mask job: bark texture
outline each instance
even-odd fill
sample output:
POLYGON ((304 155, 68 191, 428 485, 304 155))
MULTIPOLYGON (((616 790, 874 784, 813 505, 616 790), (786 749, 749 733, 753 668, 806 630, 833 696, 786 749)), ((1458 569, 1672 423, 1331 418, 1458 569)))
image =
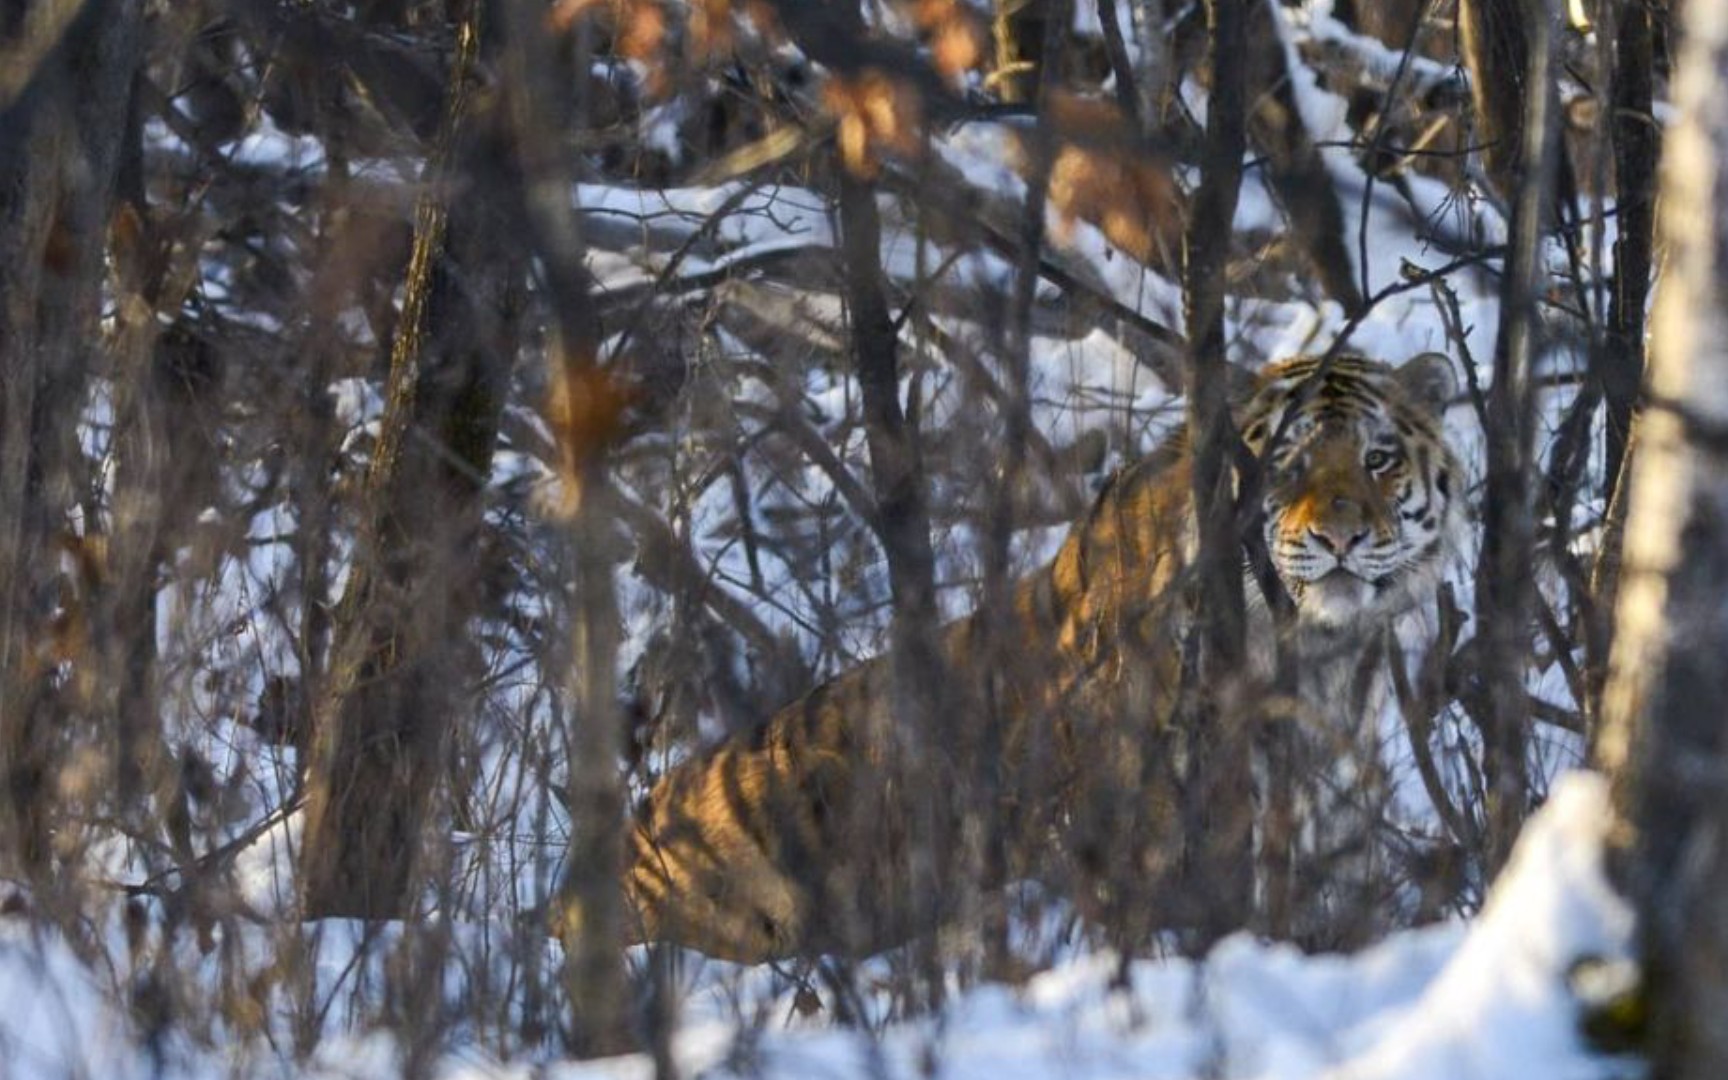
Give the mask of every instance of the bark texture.
POLYGON ((1680 119, 1667 133, 1662 176, 1663 232, 1671 260, 1657 303, 1646 406, 1634 455, 1617 614, 1618 629, 1606 692, 1598 761, 1615 775, 1620 848, 1614 870, 1639 913, 1652 1027, 1648 1041, 1655 1077, 1702 1078, 1728 1075, 1728 908, 1721 899, 1728 887, 1728 720, 1721 706, 1728 693, 1728 518, 1728 228, 1721 211, 1728 193, 1728 9, 1697 3, 1688 8, 1689 32, 1679 65, 1676 98, 1680 119))
POLYGON ((78 487, 77 418, 98 365, 105 238, 112 211, 133 84, 141 53, 142 3, 130 0, 64 5, 50 18, 15 0, 0 5, 0 53, 0 786, 6 851, 0 855, 33 873, 47 869, 57 744, 51 668, 62 658, 51 613, 57 552, 78 487))
POLYGON ((1238 440, 1229 412, 1224 311, 1228 243, 1240 188, 1248 115, 1244 66, 1227 59, 1243 55, 1248 43, 1249 0, 1212 0, 1207 5, 1213 77, 1201 178, 1186 243, 1184 291, 1192 353, 1188 428, 1194 443, 1193 489, 1200 548, 1196 568, 1196 638, 1186 672, 1182 724, 1192 735, 1195 753, 1183 812, 1194 886, 1207 897, 1204 937, 1217 938, 1246 924, 1253 890, 1249 844, 1250 820, 1240 802, 1223 796, 1249 789, 1248 745, 1240 708, 1230 700, 1245 661, 1246 615, 1233 463, 1238 440))
POLYGON ((319 707, 308 795, 303 891, 306 915, 385 919, 408 915, 421 877, 422 845, 442 777, 444 752, 457 701, 459 657, 454 651, 472 604, 472 540, 479 523, 479 494, 489 469, 509 355, 475 328, 497 324, 487 313, 505 307, 482 286, 489 278, 485 228, 474 205, 454 224, 448 208, 452 159, 467 111, 468 78, 480 41, 476 4, 459 29, 459 47, 443 129, 417 213, 415 240, 392 350, 385 411, 367 480, 366 503, 353 568, 336 618, 334 653, 319 707))
MULTIPOLYGON (((1539 308, 1544 276, 1542 235, 1551 215, 1553 183, 1560 163, 1559 120, 1554 65, 1559 8, 1552 0, 1526 0, 1528 48, 1523 84, 1527 88, 1519 121, 1511 236, 1486 421, 1487 475, 1483 514, 1483 549, 1477 577, 1477 616, 1482 645, 1482 689, 1476 717, 1484 736, 1489 870, 1503 866, 1527 812, 1530 787, 1527 762, 1529 710, 1524 681, 1530 642, 1533 593, 1529 571, 1535 544, 1535 516, 1532 485, 1535 406, 1533 370, 1541 346, 1539 308)), ((1472 72, 1484 78, 1496 69, 1472 64, 1472 72)))

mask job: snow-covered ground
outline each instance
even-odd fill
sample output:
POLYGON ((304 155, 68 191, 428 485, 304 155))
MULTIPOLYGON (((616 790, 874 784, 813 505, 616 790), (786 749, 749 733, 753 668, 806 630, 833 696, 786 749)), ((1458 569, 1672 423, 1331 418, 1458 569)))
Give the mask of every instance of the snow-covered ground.
MULTIPOLYGON (((1625 964, 1632 918, 1601 873, 1608 789, 1601 777, 1577 772, 1563 778, 1528 827, 1482 914, 1475 921, 1404 931, 1355 956, 1311 956, 1242 935, 1226 940, 1203 961, 1138 960, 1121 980, 1119 958, 1104 952, 1082 953, 1016 987, 984 984, 966 991, 936 1018, 884 1023, 870 1034, 801 1018, 791 999, 757 1001, 766 1023, 739 1026, 739 992, 776 984, 770 972, 744 972, 684 1001, 672 1051, 682 1076, 832 1077, 1068 1078, 1348 1078, 1352 1080, 1516 1080, 1630 1076, 1634 1063, 1599 1055, 1582 1042, 1573 974, 1581 963, 1625 964)), ((251 1076, 380 1077, 400 1074, 403 1051, 384 1030, 346 1026, 334 1009, 319 1043, 301 1058, 289 1049, 288 1017, 268 1018, 253 1040, 201 1047, 151 1044, 137 990, 144 973, 81 960, 90 950, 0 919, 0 1074, 12 1080, 251 1076)), ((590 1061, 498 1062, 458 1049, 432 1068, 442 1080, 647 1078, 655 1071, 646 1055, 590 1061)), ((336 926, 317 945, 319 971, 349 970, 367 937, 336 926)))

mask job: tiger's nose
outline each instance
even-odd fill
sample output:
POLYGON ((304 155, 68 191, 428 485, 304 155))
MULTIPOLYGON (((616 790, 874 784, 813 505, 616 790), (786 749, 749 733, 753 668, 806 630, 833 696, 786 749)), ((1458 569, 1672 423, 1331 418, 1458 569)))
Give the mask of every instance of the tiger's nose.
POLYGON ((1348 553, 1360 544, 1368 535, 1367 528, 1344 527, 1334 524, 1326 524, 1318 527, 1310 526, 1308 530, 1310 537, 1329 553, 1340 556, 1348 553))
POLYGON ((1331 501, 1331 513, 1323 520, 1308 525, 1309 535, 1330 554, 1341 555, 1348 553, 1368 537, 1369 531, 1362 506, 1355 500, 1340 496, 1331 501))

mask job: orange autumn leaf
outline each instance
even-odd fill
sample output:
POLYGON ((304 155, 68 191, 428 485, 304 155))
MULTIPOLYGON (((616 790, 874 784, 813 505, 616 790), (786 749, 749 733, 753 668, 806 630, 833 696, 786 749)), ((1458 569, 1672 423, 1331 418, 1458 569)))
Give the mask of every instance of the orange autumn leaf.
POLYGON ((984 55, 982 34, 976 22, 968 17, 949 19, 934 31, 932 41, 933 60, 938 71, 947 76, 954 77, 965 71, 977 68, 982 62, 984 55))
POLYGON ((985 28, 982 19, 973 11, 956 0, 917 0, 911 6, 911 20, 930 45, 934 65, 942 74, 951 78, 980 65, 984 57, 985 28))
POLYGON ((588 359, 564 355, 561 350, 553 350, 544 417, 556 440, 558 456, 554 466, 563 490, 550 513, 565 520, 579 511, 588 470, 625 432, 628 411, 638 393, 614 377, 613 373, 588 359))
MULTIPOLYGON (((1147 265, 1173 265, 1180 248, 1185 210, 1170 162, 1149 151, 1131 122, 1113 104, 1063 94, 1052 101, 1049 125, 1061 141, 1051 164, 1048 187, 1049 204, 1058 217, 1058 239, 1072 233, 1073 223, 1081 219, 1095 225, 1113 244, 1147 265)), ((1022 147, 1020 168, 1028 167, 1029 150, 1022 147)))
POLYGON ((920 149, 921 111, 916 93, 907 86, 879 71, 871 70, 853 78, 833 77, 823 88, 824 103, 838 122, 837 140, 843 165, 856 175, 867 178, 874 176, 878 168, 877 157, 882 151, 909 156, 917 154, 920 149))

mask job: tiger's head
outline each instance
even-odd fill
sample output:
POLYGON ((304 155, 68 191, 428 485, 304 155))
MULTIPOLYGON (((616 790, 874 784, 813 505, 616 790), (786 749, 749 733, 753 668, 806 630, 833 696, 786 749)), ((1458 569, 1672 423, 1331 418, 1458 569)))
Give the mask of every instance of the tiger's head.
POLYGON ((1461 513, 1461 468, 1445 440, 1440 417, 1458 389, 1453 367, 1444 354, 1425 353, 1397 368, 1356 355, 1339 355, 1323 368, 1319 357, 1299 357, 1274 364, 1262 373, 1239 425, 1245 440, 1264 463, 1265 544, 1272 564, 1295 605, 1300 624, 1338 631, 1403 611, 1436 587, 1461 513))

